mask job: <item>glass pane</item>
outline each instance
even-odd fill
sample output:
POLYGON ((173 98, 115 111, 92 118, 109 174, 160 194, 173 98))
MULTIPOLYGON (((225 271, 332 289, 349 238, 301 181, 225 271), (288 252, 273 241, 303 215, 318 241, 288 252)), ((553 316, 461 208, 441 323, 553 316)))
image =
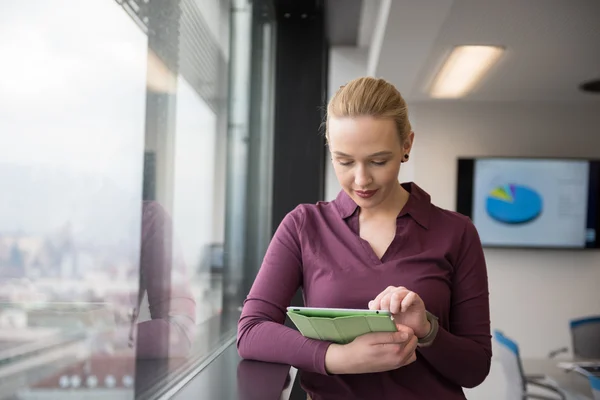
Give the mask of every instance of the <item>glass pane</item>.
POLYGON ((0 241, 0 398, 83 398, 96 395, 112 398, 155 398, 170 392, 211 354, 234 339, 236 316, 225 312, 229 303, 236 313, 265 249, 270 233, 270 177, 272 130, 272 11, 267 2, 241 0, 237 6, 217 0, 87 0, 23 1, 9 0, 0 5, 0 160, 0 241), (234 276, 232 302, 227 303, 226 276, 234 276), (226 248, 231 250, 227 263, 226 248))
POLYGON ((131 337, 131 319, 138 292, 142 163, 146 87, 147 37, 116 2, 101 0, 76 1, 56 0, 52 2, 7 0, 2 2, 0 14, 0 47, 3 61, 0 65, 0 186, 4 188, 0 203, 0 393, 9 398, 37 398, 57 395, 66 390, 72 398, 81 398, 88 390, 105 391, 112 398, 131 398, 133 394, 135 360, 131 337))
MULTIPOLYGON (((195 317, 198 324, 204 322, 219 311, 221 297, 219 292, 216 296, 210 296, 211 284, 211 275, 214 269, 218 267, 220 257, 218 251, 222 244, 222 238, 216 237, 214 226, 220 219, 215 215, 214 194, 216 190, 215 172, 217 159, 216 154, 216 138, 217 134, 216 115, 180 75, 178 82, 178 96, 176 118, 174 201, 174 219, 175 235, 179 240, 184 263, 192 267, 191 288, 197 303, 195 317)), ((218 160, 222 165, 224 160, 218 160)))
MULTIPOLYGON (((138 318, 137 377, 136 395, 140 398, 157 398, 172 391, 175 385, 195 368, 225 340, 230 340, 233 332, 222 328, 219 318, 222 310, 222 288, 227 152, 227 92, 230 10, 225 2, 204 0, 202 8, 196 0, 183 0, 179 2, 149 2, 148 20, 149 50, 144 179, 144 204, 161 216, 163 227, 153 235, 142 234, 140 312, 138 318)), ((150 227, 153 213, 141 221, 150 227)))

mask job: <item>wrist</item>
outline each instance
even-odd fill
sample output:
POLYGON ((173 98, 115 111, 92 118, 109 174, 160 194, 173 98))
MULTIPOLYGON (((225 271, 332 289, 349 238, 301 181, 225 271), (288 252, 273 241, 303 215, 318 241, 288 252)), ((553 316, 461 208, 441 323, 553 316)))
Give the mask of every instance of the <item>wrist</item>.
POLYGON ((438 318, 429 312, 426 313, 427 320, 429 324, 429 329, 426 335, 422 337, 418 337, 418 347, 427 347, 432 345, 437 335, 439 328, 438 318))
POLYGON ((429 320, 426 320, 424 327, 417 333, 416 331, 415 333, 415 337, 416 335, 417 339, 422 339, 424 338, 431 332, 432 326, 429 320))
POLYGON ((325 357, 325 369, 328 374, 342 374, 347 373, 348 365, 345 355, 345 346, 333 343, 328 346, 325 357))

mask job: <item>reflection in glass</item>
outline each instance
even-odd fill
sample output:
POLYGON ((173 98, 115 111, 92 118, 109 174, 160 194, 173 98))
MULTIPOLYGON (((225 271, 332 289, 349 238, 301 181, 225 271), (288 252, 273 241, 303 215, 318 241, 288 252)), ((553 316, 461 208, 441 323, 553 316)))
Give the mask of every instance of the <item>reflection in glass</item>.
POLYGON ((3 189, 0 204, 0 393, 11 398, 38 398, 63 388, 76 397, 89 388, 112 389, 113 398, 132 396, 132 389, 120 383, 123 376, 134 376, 135 355, 127 340, 138 287, 142 164, 139 154, 143 152, 145 83, 147 38, 115 2, 103 0, 75 1, 22 1, 8 0, 0 6, 0 47, 3 57, 0 69, 0 185, 3 189))
POLYGON ((129 338, 131 343, 137 339, 136 354, 138 358, 183 357, 188 355, 195 332, 195 314, 196 304, 190 286, 190 278, 187 272, 184 261, 177 244, 173 242, 173 231, 171 219, 157 202, 144 201, 142 211, 142 235, 140 263, 140 288, 136 310, 140 309, 142 297, 146 294, 149 307, 150 320, 138 322, 138 312, 132 320, 138 324, 132 325, 129 338), (137 338, 133 333, 137 328, 137 338))
POLYGON ((195 316, 198 323, 204 322, 219 311, 221 297, 219 292, 211 296, 215 283, 210 279, 216 265, 212 263, 212 259, 222 240, 214 234, 214 224, 219 222, 219 216, 215 214, 214 193, 221 182, 217 182, 215 178, 216 162, 220 162, 220 168, 224 167, 223 162, 216 157, 216 144, 217 132, 216 115, 186 81, 180 75, 177 87, 177 98, 174 169, 174 224, 175 234, 182 250, 182 256, 186 264, 195 269, 191 282, 194 294, 199 306, 195 316))
POLYGON ((164 223, 156 237, 146 244, 146 217, 142 218, 142 245, 139 313, 136 317, 137 342, 136 395, 142 398, 154 398, 161 395, 219 346, 220 333, 211 328, 221 313, 221 290, 225 184, 223 178, 226 165, 226 114, 227 35, 221 34, 229 28, 229 8, 225 2, 207 1, 201 10, 195 1, 183 0, 179 2, 151 2, 148 23, 149 47, 146 104, 145 146, 143 191, 144 207, 157 210, 164 223), (146 248, 154 255, 147 257, 146 248))

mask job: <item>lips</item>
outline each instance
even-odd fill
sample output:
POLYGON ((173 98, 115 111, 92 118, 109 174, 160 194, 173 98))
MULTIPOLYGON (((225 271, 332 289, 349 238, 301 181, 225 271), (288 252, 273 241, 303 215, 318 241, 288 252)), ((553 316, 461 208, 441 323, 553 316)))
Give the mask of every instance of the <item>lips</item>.
POLYGON ((362 198, 369 198, 373 196, 379 190, 375 190, 361 191, 355 190, 356 195, 362 198))

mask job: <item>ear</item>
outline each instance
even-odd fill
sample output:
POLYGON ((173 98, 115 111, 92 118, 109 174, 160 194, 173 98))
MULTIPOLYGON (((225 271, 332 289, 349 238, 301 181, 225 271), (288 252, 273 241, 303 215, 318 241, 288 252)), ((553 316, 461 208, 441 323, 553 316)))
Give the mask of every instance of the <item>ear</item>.
POLYGON ((409 154, 412 148, 414 140, 414 132, 411 131, 407 138, 406 139, 403 144, 403 148, 404 154, 409 154))

